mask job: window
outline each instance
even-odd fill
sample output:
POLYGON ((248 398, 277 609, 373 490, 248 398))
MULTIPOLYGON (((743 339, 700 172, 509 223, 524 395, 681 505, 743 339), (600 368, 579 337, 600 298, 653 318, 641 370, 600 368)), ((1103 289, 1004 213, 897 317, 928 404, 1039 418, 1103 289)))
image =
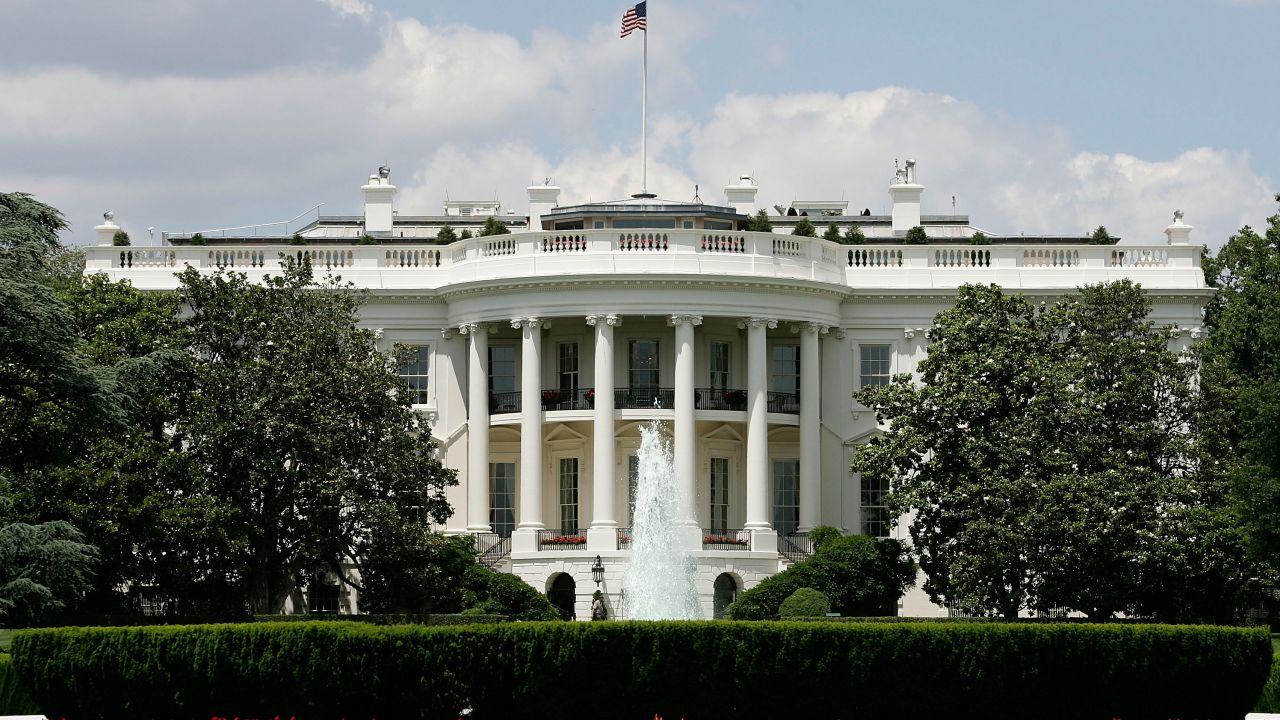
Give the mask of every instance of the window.
POLYGON ((694 222, 690 220, 686 220, 682 222, 682 229, 694 229, 694 222))
POLYGON ((728 510, 729 462, 728 458, 713 457, 710 461, 710 519, 712 532, 725 532, 728 527, 728 510))
POLYGON ((554 230, 580 230, 584 229, 583 225, 583 221, 579 220, 577 221, 557 222, 554 226, 554 230))
POLYGON ((629 378, 630 388, 634 389, 638 388, 653 389, 659 387, 659 366, 658 362, 659 344, 656 339, 635 339, 630 341, 630 353, 629 378))
POLYGON ((429 346, 411 346, 407 349, 411 352, 406 362, 400 366, 400 374, 405 384, 411 404, 420 405, 428 403, 429 346))
POLYGON ((489 361, 489 388, 491 393, 512 393, 516 391, 515 380, 516 367, 515 360, 515 347, 510 345, 497 345, 488 347, 489 361))
POLYGON ((632 455, 628 457, 628 511, 629 525, 634 528, 634 516, 638 483, 638 455, 632 455))
POLYGON ((339 613, 340 586, 336 584, 321 583, 317 581, 308 586, 308 597, 310 614, 335 614, 339 613))
POLYGON ((891 347, 887 344, 877 344, 873 345, 860 345, 860 387, 884 386, 889 383, 891 376, 891 347))
POLYGON ((605 225, 604 221, 598 220, 593 221, 593 229, 604 229, 605 225))
POLYGON ((708 220, 704 221, 704 228, 710 230, 734 230, 734 224, 730 222, 709 220, 708 220))
POLYGON ((861 491, 862 533, 874 537, 888 537, 891 526, 891 522, 886 497, 888 490, 888 483, 886 479, 872 480, 863 477, 861 491))
POLYGON ((798 345, 774 345, 771 351, 770 374, 770 387, 773 392, 791 394, 798 394, 800 381, 799 350, 798 345))
POLYGON ((565 534, 578 534, 578 481, 579 467, 578 458, 560 458, 559 465, 560 470, 559 477, 560 527, 561 532, 565 534))
POLYGON ((782 459, 773 461, 773 524, 775 531, 781 535, 792 534, 798 530, 799 498, 798 481, 799 459, 782 459))
POLYGON ((490 524, 492 531, 502 537, 509 537, 514 529, 515 462, 501 462, 499 463, 490 463, 490 482, 489 486, 490 524))
POLYGON ((730 343, 712 341, 709 348, 709 374, 710 386, 712 390, 723 391, 730 388, 730 343))
POLYGON ((558 344, 558 386, 560 390, 575 394, 579 387, 580 355, 578 342, 564 342, 558 344))

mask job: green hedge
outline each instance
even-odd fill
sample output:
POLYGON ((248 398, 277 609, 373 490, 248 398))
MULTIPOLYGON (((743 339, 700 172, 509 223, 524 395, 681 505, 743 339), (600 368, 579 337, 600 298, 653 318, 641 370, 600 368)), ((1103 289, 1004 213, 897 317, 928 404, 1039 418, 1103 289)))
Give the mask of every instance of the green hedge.
POLYGON ((1264 713, 1280 713, 1280 654, 1276 654, 1273 658, 1270 676, 1264 688, 1261 697, 1253 710, 1264 713))
POLYGON ((825 594, 812 588, 800 588, 781 603, 779 610, 780 617, 784 619, 825 617, 831 610, 831 603, 825 594))
POLYGON ((17 674, 12 664, 10 655, 0 652, 0 715, 29 715, 38 713, 39 709, 20 682, 17 674))
POLYGON ((417 614, 313 615, 299 614, 297 615, 255 615, 252 619, 256 622, 356 622, 377 625, 415 625, 438 626, 488 624, 500 623, 508 620, 507 616, 495 614, 417 614))
POLYGON ((1239 718, 1256 704, 1273 658, 1263 630, 1206 626, 954 623, 718 622, 513 623, 463 627, 380 626, 337 622, 28 630, 13 639, 14 664, 44 713, 69 718, 209 718, 213 716, 327 718, 455 718, 468 706, 475 718, 544 717, 577 706, 598 717, 653 718, 789 717, 883 719, 908 717, 1098 719, 1239 718))

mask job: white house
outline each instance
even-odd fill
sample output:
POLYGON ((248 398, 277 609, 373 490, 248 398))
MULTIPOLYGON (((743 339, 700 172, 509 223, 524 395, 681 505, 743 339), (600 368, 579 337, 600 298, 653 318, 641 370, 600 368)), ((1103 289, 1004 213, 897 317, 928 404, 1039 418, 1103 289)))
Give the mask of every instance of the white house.
MULTIPOLYGON (((112 247, 113 221, 96 228, 98 245, 87 249, 87 268, 150 290, 176 287, 175 272, 187 264, 206 271, 229 266, 253 276, 278 271, 281 255, 309 258, 372 293, 361 321, 381 331, 382 343, 415 346, 416 358, 403 372, 448 464, 463 481, 448 494, 455 512, 445 531, 476 534, 485 562, 518 575, 580 618, 588 617, 596 557, 604 568, 603 589, 615 616, 626 616, 620 581, 629 556, 630 498, 640 426, 656 416, 671 425, 676 469, 687 507, 697 508, 682 536, 694 559, 706 616, 718 615, 734 594, 808 554, 806 530, 820 524, 872 535, 892 534, 882 487, 868 486, 849 470, 852 450, 878 431, 874 415, 851 399, 856 389, 914 369, 926 351, 926 329, 963 283, 996 283, 1036 298, 1050 299, 1084 285, 1128 277, 1151 292, 1156 323, 1171 326, 1183 346, 1198 333, 1207 290, 1189 227, 1177 215, 1159 243, 1091 246, 1084 237, 992 236, 992 245, 968 244, 976 229, 966 216, 921 214, 923 188, 910 163, 889 186, 892 215, 848 214, 846 202, 800 201, 770 210, 773 233, 742 230, 756 206, 757 186, 748 176, 725 188, 725 204, 663 200, 646 193, 614 202, 562 206, 552 185, 528 187, 528 216, 504 212, 496 201, 448 202, 440 215, 402 215, 386 170, 363 185, 364 216, 320 217, 300 230, 308 245, 247 231, 206 233, 208 245, 192 245, 187 234, 166 234, 162 247, 112 247), (859 227, 870 243, 853 246, 789 234, 804 216, 819 226, 859 227), (513 233, 433 244, 441 225, 474 231, 495 216, 513 233), (924 227, 929 244, 901 244, 908 228, 924 227), (366 234, 381 244, 356 244, 366 234)), ((903 598, 902 615, 945 614, 917 589, 903 598)))

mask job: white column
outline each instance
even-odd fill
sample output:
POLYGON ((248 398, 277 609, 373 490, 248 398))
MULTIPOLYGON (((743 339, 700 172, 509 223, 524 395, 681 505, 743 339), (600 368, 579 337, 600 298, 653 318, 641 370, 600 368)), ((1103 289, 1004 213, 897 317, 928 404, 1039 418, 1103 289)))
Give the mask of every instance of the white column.
POLYGON ((459 325, 459 333, 469 336, 468 391, 468 462, 467 485, 467 532, 491 532, 489 521, 489 470, 488 466, 489 426, 488 357, 488 326, 482 322, 459 325))
POLYGON ((800 361, 800 460, 799 495, 799 530, 807 531, 820 524, 821 478, 820 435, 820 399, 819 336, 827 332, 829 327, 815 323, 807 323, 792 328, 801 334, 800 361))
POLYGON ((537 549, 536 531, 544 528, 542 516, 543 481, 542 455, 543 439, 541 397, 541 322, 537 317, 511 320, 511 327, 522 330, 521 371, 521 423, 519 496, 520 500, 518 524, 512 540, 512 551, 532 551, 537 549))
POLYGON ((594 384, 594 427, 593 504, 592 522, 588 530, 588 550, 616 550, 615 483, 614 372, 614 357, 613 352, 614 328, 622 322, 617 315, 593 315, 586 318, 587 323, 595 328, 594 384))
POLYGON ((747 487, 746 528, 752 530, 752 550, 776 551, 776 535, 772 530, 769 514, 769 479, 767 431, 767 366, 766 331, 777 326, 777 320, 764 318, 749 318, 741 324, 747 329, 747 348, 748 410, 746 475, 747 487))
POLYGON ((686 545, 697 544, 696 550, 701 550, 701 539, 697 519, 696 493, 697 479, 696 449, 694 328, 702 323, 702 317, 694 315, 672 315, 669 319, 669 324, 674 326, 676 351, 675 365, 674 412, 674 467, 684 514, 684 524, 695 529, 686 545))

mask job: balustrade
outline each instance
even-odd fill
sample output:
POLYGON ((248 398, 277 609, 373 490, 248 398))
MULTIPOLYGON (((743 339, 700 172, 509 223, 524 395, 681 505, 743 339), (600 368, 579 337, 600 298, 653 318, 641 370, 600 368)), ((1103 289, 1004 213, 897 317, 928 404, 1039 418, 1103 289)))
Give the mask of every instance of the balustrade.
POLYGON ((751 531, 746 529, 721 529, 713 528, 703 530, 703 541, 702 545, 704 550, 750 550, 751 531))
POLYGON ((767 403, 768 412, 772 413, 799 414, 800 406, 799 395, 795 393, 771 392, 768 392, 767 403))
POLYGON ((538 550, 563 550, 567 551, 578 550, 585 550, 587 539, 584 533, 579 528, 568 528, 564 529, 537 530, 538 550))

